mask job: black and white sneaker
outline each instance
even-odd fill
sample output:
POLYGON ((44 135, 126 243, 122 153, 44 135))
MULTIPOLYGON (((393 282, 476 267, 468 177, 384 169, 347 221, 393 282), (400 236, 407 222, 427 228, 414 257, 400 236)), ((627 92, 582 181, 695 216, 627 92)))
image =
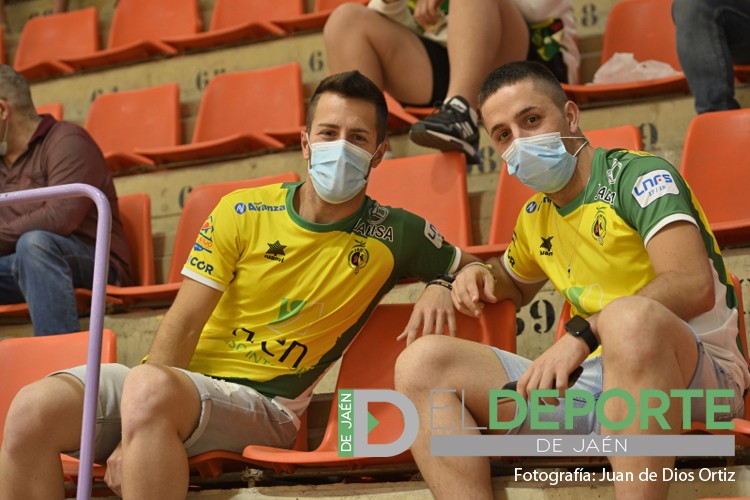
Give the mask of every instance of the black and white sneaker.
POLYGON ((478 145, 479 135, 477 114, 463 97, 455 96, 446 102, 433 114, 412 126, 410 130, 410 137, 412 141, 419 145, 444 151, 461 151, 465 153, 469 164, 479 163, 478 152, 478 145))

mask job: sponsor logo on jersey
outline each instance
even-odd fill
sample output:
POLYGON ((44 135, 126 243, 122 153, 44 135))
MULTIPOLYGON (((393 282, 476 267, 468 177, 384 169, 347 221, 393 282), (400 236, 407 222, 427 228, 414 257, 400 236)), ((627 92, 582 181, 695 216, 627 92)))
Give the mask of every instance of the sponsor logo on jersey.
POLYGON ((532 201, 527 204, 525 208, 526 212, 530 214, 535 212, 537 210, 538 206, 536 202, 532 201))
POLYGON ((622 163, 615 157, 612 161, 611 168, 606 171, 606 175, 609 183, 614 184, 620 171, 622 167, 622 163))
POLYGON ((348 264, 353 269, 355 274, 357 274, 364 268, 365 268, 369 261, 369 251, 365 248, 366 241, 355 240, 355 244, 348 254, 348 264))
POLYGON ((199 234, 192 248, 196 251, 205 251, 208 253, 212 253, 213 241, 212 239, 214 231, 213 221, 213 217, 209 216, 203 224, 199 232, 199 234))
POLYGON ((211 264, 209 264, 204 261, 199 259, 200 258, 193 256, 195 257, 190 258, 188 262, 190 266, 194 267, 200 271, 202 271, 211 276, 214 268, 211 264))
MULTIPOLYGON (((246 208, 247 211, 285 211, 286 209, 285 205, 267 205, 262 202, 248 202, 246 208)), ((240 214, 245 213, 237 211, 238 206, 245 205, 241 203, 235 204, 235 210, 240 214)))
POLYGON ((375 225, 380 224, 386 219, 389 213, 389 209, 380 205, 379 203, 375 202, 373 206, 368 213, 368 222, 375 225))
POLYGON ((679 190, 672 176, 672 174, 665 170, 657 170, 643 175, 637 178, 632 192, 633 196, 641 207, 644 208, 654 201, 663 196, 669 194, 679 194, 679 190))
POLYGON ((425 220, 424 236, 437 248, 440 249, 442 246, 444 239, 443 237, 437 230, 429 221, 425 220))
POLYGON ((611 205, 614 203, 616 196, 616 192, 609 189, 605 186, 600 186, 596 194, 594 200, 601 200, 611 205))
POLYGON ((370 224, 366 223, 361 219, 359 219, 354 228, 354 232, 360 235, 368 237, 374 237, 383 240, 387 240, 393 243, 393 230, 392 226, 386 226, 378 224, 370 224))
POLYGON ((600 245, 602 245, 607 232, 607 220, 604 214, 604 208, 597 208, 597 211, 594 220, 591 231, 593 238, 597 240, 600 245))
POLYGON ((541 236, 542 242, 540 248, 540 255, 549 256, 553 256, 553 251, 552 240, 554 236, 550 236, 546 238, 541 236))
POLYGON ((267 243, 269 248, 265 254, 265 258, 273 261, 280 262, 284 262, 285 258, 285 254, 284 250, 287 246, 280 243, 278 239, 273 243, 267 243))

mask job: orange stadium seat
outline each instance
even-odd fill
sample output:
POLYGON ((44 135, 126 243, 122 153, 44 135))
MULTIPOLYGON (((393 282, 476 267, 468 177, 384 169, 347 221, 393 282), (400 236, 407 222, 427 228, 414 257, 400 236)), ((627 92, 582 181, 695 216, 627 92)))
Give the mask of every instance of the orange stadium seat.
MULTIPOLYGON (((605 28, 601 58, 602 65, 616 53, 633 53, 636 61, 656 60, 670 64, 676 71, 682 71, 677 54, 675 29, 671 12, 672 0, 624 0, 614 4, 609 14, 605 28), (638 25, 638 30, 624 28, 638 25)), ((653 95, 678 92, 690 92, 684 74, 658 79, 625 83, 573 85, 563 84, 563 87, 570 98, 580 103, 596 100, 628 99, 653 95)))
POLYGON ((300 66, 294 62, 270 68, 221 74, 213 78, 206 87, 198 112, 192 143, 172 147, 152 148, 138 148, 135 152, 151 159, 156 163, 186 162, 247 153, 264 149, 279 149, 288 144, 299 144, 301 132, 304 128, 304 106, 300 66))
POLYGON ((63 119, 63 105, 57 102, 55 103, 50 103, 43 105, 36 106, 36 111, 38 115, 45 114, 49 114, 59 121, 63 119))
POLYGON ((372 171, 368 184, 367 194, 382 204, 406 209, 424 218, 436 228, 449 242, 462 248, 471 244, 471 223, 466 180, 466 163, 464 154, 453 153, 440 153, 384 160, 379 166, 372 171))
POLYGON ((84 126, 100 147, 104 155, 108 168, 113 171, 134 167, 140 165, 153 165, 153 161, 134 152, 136 148, 171 147, 178 145, 181 140, 181 131, 179 87, 175 82, 155 87, 100 95, 91 105, 84 126))
POLYGON ((388 109, 389 116, 388 121, 388 129, 395 129, 412 125, 418 121, 418 118, 406 111, 404 107, 388 93, 384 91, 384 95, 388 109))
POLYGON ((734 70, 736 78, 742 82, 750 82, 750 65, 735 65, 734 70))
POLYGON ((163 38, 164 42, 181 51, 199 49, 203 49, 267 37, 284 35, 286 31, 277 25, 270 22, 271 19, 300 16, 304 11, 303 0, 223 0, 216 0, 210 26, 208 31, 195 34, 163 38))
POLYGON ((0 27, 0 64, 8 64, 5 49, 5 28, 1 26, 0 27))
POLYGON ((750 242, 750 204, 743 200, 747 200, 747 189, 750 184, 750 161, 746 157, 745 145, 750 134, 750 108, 701 114, 692 119, 685 138, 680 172, 690 185, 703 208, 711 228, 718 242, 723 245, 750 242))
MULTIPOLYGON (((343 355, 334 395, 341 389, 394 389, 393 375, 396 359, 405 346, 405 342, 396 340, 407 324, 414 304, 379 304, 363 328, 343 355)), ((333 402, 322 441, 314 451, 302 452, 263 446, 248 446, 243 453, 244 457, 260 467, 278 472, 290 473, 299 467, 332 467, 357 469, 372 465, 411 463, 413 459, 409 450, 393 457, 338 457, 338 427, 337 404, 333 402)), ((515 306, 509 300, 495 304, 488 304, 483 311, 486 323, 481 325, 481 320, 458 313, 457 318, 458 337, 481 342, 515 352, 516 321, 515 306)), ((383 444, 392 442, 402 434, 403 419, 394 406, 386 404, 372 404, 367 410, 379 422, 368 436, 370 444, 383 444)))
POLYGON ((296 173, 287 173, 265 177, 198 186, 191 191, 186 200, 177 227, 170 265, 166 283, 142 286, 120 287, 107 287, 107 294, 127 304, 146 303, 167 303, 172 301, 176 295, 182 280, 181 270, 193 246, 201 228, 206 219, 216 205, 223 196, 235 190, 283 182, 291 182, 300 180, 296 173))
POLYGON ((353 2, 366 5, 369 0, 316 0, 314 8, 312 12, 291 16, 286 16, 282 18, 272 19, 272 22, 288 32, 322 29, 333 10, 341 4, 349 2, 353 2))
POLYGON ((96 52, 99 48, 98 20, 96 7, 89 7, 77 10, 45 16, 38 16, 28 20, 24 26, 19 39, 13 68, 30 80, 49 77, 72 72, 75 68, 61 61, 66 58, 85 57, 96 52))
MULTIPOLYGON (((133 269, 133 273, 137 280, 137 285, 151 285, 155 282, 153 242, 151 220, 151 200, 149 195, 145 193, 136 193, 118 196, 118 207, 125 237, 129 247, 133 269)), ((107 292, 117 290, 122 287, 107 285, 107 292)))
MULTIPOLYGON (((70 334, 51 336, 23 338, 13 338, 0 341, 0 372, 3 382, 0 386, 0 429, 4 429, 6 417, 11 401, 24 386, 41 379, 53 372, 85 364, 87 360, 89 332, 79 332, 70 334)), ((101 363, 116 363, 116 334, 111 330, 105 329, 103 333, 101 363)), ((78 474, 78 461, 65 455, 61 455, 63 466, 67 479, 78 474)), ((102 479, 104 470, 97 466, 93 476, 102 479)))
MULTIPOLYGON (((508 174, 504 161, 500 169, 489 236, 487 244, 467 247, 466 251, 485 259, 498 256, 506 249, 511 240, 518 214, 526 202, 535 192, 508 174)), ((615 127, 588 131, 584 132, 593 147, 606 149, 621 148, 633 150, 642 150, 642 139, 639 129, 631 124, 615 127)))
POLYGON ((163 38, 194 34, 200 31, 201 21, 197 0, 119 0, 114 10, 107 49, 102 50, 86 56, 64 58, 63 62, 73 68, 80 69, 106 66, 164 54, 168 55, 177 53, 176 49, 162 41, 163 38))

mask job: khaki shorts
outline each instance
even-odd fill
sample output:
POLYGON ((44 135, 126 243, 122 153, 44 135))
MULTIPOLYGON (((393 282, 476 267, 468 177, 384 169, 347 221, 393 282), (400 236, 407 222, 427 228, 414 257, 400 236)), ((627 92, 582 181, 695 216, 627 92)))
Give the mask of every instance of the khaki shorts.
MULTIPOLYGON (((220 450, 241 453, 247 445, 260 445, 289 448, 293 445, 297 431, 296 418, 275 405, 266 397, 249 387, 212 378, 201 374, 180 370, 192 380, 198 392, 201 403, 201 415, 197 427, 184 443, 189 457, 209 451, 220 450)), ((120 404, 123 385, 130 368, 119 364, 103 364, 101 368, 95 439, 94 462, 103 464, 121 440, 121 427, 120 404)), ((49 375, 70 374, 84 383, 86 367, 81 366, 49 375)), ((66 454, 77 457, 79 450, 72 450, 66 454)))

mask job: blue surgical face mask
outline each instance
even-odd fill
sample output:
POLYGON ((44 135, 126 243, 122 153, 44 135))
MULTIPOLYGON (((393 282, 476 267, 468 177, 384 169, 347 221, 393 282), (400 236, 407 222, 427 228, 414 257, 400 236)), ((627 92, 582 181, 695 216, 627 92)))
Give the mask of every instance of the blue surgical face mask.
MULTIPOLYGON (((576 152, 572 155, 566 150, 559 132, 554 132, 535 136, 515 139, 511 145, 502 156, 508 166, 509 174, 518 178, 523 184, 536 191, 546 193, 554 193, 563 189, 573 176, 577 162, 576 156, 588 142, 587 139, 576 152)), ((586 139, 583 137, 564 137, 568 139, 586 139)))
POLYGON ((374 155, 343 139, 334 141, 310 143, 311 156, 309 170, 311 179, 315 190, 319 197, 328 203, 335 204, 341 204, 355 197, 367 183, 371 161, 374 155))

